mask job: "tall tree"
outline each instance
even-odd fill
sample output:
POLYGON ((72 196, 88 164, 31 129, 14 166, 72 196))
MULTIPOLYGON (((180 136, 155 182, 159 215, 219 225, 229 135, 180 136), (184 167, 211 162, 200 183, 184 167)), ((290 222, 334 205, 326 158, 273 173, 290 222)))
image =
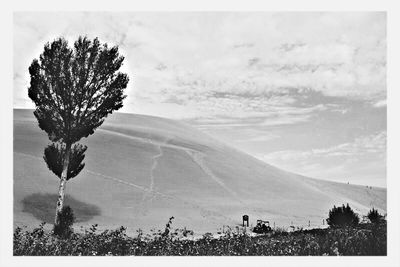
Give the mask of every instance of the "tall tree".
POLYGON ((64 195, 70 161, 71 146, 83 137, 87 137, 94 133, 95 129, 103 123, 108 114, 123 107, 124 92, 129 80, 127 74, 119 72, 125 58, 120 55, 117 46, 110 47, 106 44, 101 44, 97 38, 90 40, 85 37, 80 37, 74 43, 73 47, 69 47, 68 42, 63 38, 59 38, 50 43, 46 43, 43 52, 38 59, 34 59, 28 70, 31 78, 28 94, 36 106, 34 114, 38 121, 40 128, 45 131, 52 142, 61 142, 63 149, 62 167, 55 218, 55 225, 59 224, 58 214, 62 211, 64 200, 64 195))

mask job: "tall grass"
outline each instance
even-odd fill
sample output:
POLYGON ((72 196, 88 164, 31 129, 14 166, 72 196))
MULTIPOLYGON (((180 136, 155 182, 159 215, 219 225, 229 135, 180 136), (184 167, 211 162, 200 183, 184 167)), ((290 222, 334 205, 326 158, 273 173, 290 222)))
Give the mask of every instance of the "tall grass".
POLYGON ((20 228, 16 228, 14 234, 14 255, 86 255, 90 256, 101 255, 125 255, 150 256, 167 255, 176 256, 181 255, 200 256, 263 255, 267 256, 290 255, 386 255, 387 251, 386 246, 386 220, 376 224, 361 224, 356 227, 303 230, 288 233, 281 229, 271 235, 250 236, 244 232, 227 231, 222 237, 214 238, 209 232, 196 240, 187 237, 194 233, 185 229, 179 229, 171 230, 171 219, 165 228, 169 231, 156 231, 150 234, 144 234, 140 229, 135 237, 126 236, 126 228, 122 227, 115 230, 107 230, 99 232, 96 224, 83 233, 72 233, 67 237, 61 238, 56 236, 51 232, 45 231, 42 224, 32 231, 24 231, 20 228))

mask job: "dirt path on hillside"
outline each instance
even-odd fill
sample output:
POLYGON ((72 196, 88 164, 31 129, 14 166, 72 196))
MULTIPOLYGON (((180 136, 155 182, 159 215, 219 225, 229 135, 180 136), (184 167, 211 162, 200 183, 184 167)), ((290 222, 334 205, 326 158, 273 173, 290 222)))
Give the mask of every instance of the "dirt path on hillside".
MULTIPOLYGON (((150 184, 148 192, 144 194, 140 205, 145 206, 146 199, 151 195, 151 191, 154 186, 154 171, 156 168, 158 163, 158 159, 164 155, 162 149, 163 147, 180 150, 186 152, 190 157, 200 168, 203 172, 215 182, 244 207, 248 205, 242 200, 241 200, 237 193, 230 189, 220 178, 216 176, 210 168, 209 169, 204 160, 204 155, 200 152, 192 149, 171 144, 167 142, 173 138, 169 138, 162 142, 152 140, 148 138, 137 137, 122 133, 110 130, 100 129, 98 130, 126 138, 148 143, 156 147, 159 151, 159 153, 152 157, 153 163, 150 172, 150 184)), ((146 210, 144 207, 142 210, 146 210)))
POLYGON ((133 136, 115 131, 103 129, 99 129, 96 131, 105 132, 114 135, 130 139, 137 141, 143 142, 145 143, 149 143, 155 146, 157 146, 169 148, 186 151, 188 150, 191 151, 195 151, 192 149, 168 143, 167 142, 172 139, 171 138, 167 139, 166 140, 161 142, 152 140, 147 137, 148 138, 143 137, 139 137, 133 136))
POLYGON ((191 209, 198 210, 201 216, 205 219, 210 222, 217 222, 216 218, 220 218, 226 222, 230 222, 231 224, 236 223, 236 221, 218 212, 209 210, 194 203, 180 198, 178 197, 162 193, 154 189, 150 192, 148 188, 131 183, 111 176, 105 175, 88 170, 86 172, 101 178, 109 180, 129 186, 143 191, 152 195, 153 199, 158 196, 172 201, 174 200, 179 202, 191 208, 191 209))
POLYGON ((245 207, 247 206, 245 202, 239 197, 237 193, 229 188, 219 177, 215 175, 211 169, 207 166, 204 160, 204 155, 199 152, 196 152, 192 150, 187 150, 185 151, 200 168, 205 174, 215 182, 223 189, 242 205, 245 207))
MULTIPOLYGON (((152 165, 150 169, 149 181, 149 185, 148 189, 143 195, 142 200, 141 198, 140 209, 142 214, 145 215, 147 210, 149 210, 145 207, 146 205, 146 201, 150 202, 154 201, 153 200, 156 196, 156 194, 154 194, 154 188, 155 180, 154 173, 157 167, 158 163, 158 159, 162 157, 163 156, 163 152, 162 147, 160 143, 154 143, 151 139, 147 139, 148 143, 149 143, 155 147, 158 151, 158 153, 152 157, 152 161, 153 161, 152 165)), ((166 139, 163 144, 167 143, 169 139, 166 139)))
MULTIPOLYGON (((149 208, 145 207, 145 201, 153 201, 155 197, 160 197, 171 200, 177 201, 192 209, 198 210, 201 216, 206 220, 213 223, 218 221, 218 218, 223 220, 224 222, 237 223, 235 220, 215 211, 207 209, 193 202, 182 199, 178 197, 162 193, 154 189, 155 182, 154 179, 154 172, 156 169, 158 164, 158 160, 164 155, 161 147, 165 147, 182 150, 189 154, 195 163, 197 163, 204 173, 212 179, 244 206, 246 205, 237 195, 236 193, 228 188, 221 179, 216 176, 206 165, 200 152, 190 149, 168 144, 169 139, 167 139, 163 142, 153 142, 152 140, 144 138, 136 138, 128 135, 120 134, 126 138, 130 138, 151 144, 158 149, 158 153, 152 157, 153 162, 150 170, 149 181, 149 187, 142 186, 111 176, 103 174, 90 170, 84 170, 82 171, 99 178, 108 180, 134 188, 144 192, 143 194, 142 203, 138 206, 145 211, 149 208)), ((43 160, 43 158, 36 156, 20 152, 13 152, 37 160, 43 160)))

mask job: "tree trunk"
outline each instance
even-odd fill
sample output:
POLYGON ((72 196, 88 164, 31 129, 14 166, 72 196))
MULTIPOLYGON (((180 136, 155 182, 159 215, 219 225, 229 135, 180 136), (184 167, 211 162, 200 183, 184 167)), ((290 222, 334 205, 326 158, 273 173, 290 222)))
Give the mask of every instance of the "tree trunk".
POLYGON ((56 210, 55 221, 55 225, 59 225, 59 212, 61 212, 64 204, 64 198, 66 185, 67 179, 68 170, 70 155, 71 144, 66 144, 66 149, 65 156, 63 160, 63 168, 62 173, 60 178, 60 182, 58 194, 58 198, 56 210))

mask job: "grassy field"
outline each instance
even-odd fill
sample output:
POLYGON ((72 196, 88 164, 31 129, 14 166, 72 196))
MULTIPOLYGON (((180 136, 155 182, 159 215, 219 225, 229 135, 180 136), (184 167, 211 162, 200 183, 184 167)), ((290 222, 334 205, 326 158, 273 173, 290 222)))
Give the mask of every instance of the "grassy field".
POLYGON ((184 229, 161 231, 155 231, 146 235, 139 231, 136 236, 131 237, 126 234, 126 228, 122 227, 115 230, 98 231, 96 225, 82 233, 73 233, 68 238, 62 239, 56 237, 43 228, 43 224, 32 231, 24 231, 20 228, 16 228, 14 235, 14 255, 76 255, 89 256, 112 255, 161 256, 284 256, 319 255, 331 256, 346 255, 344 256, 387 255, 386 221, 377 224, 366 223, 355 227, 333 229, 329 228, 323 229, 302 230, 289 233, 284 231, 276 231, 268 235, 250 236, 248 232, 235 232, 228 229, 224 235, 216 238, 210 233, 205 234, 201 237, 196 239, 191 237, 192 232, 184 229))
MULTIPOLYGON (((242 214, 250 215, 250 224, 254 225, 257 219, 269 220, 273 224, 287 227, 292 224, 297 227, 317 227, 321 226, 329 208, 348 202, 359 214, 364 214, 374 206, 382 214, 386 213, 386 189, 331 182, 313 179, 286 172, 234 149, 181 122, 149 116, 116 113, 109 117, 106 121, 90 138, 81 141, 88 145, 85 168, 78 176, 67 183, 66 190, 66 204, 71 206, 75 212, 77 219, 75 226, 87 228, 98 222, 98 230, 113 229, 121 225, 127 226, 127 234, 133 235, 135 230, 140 228, 147 232, 153 227, 162 228, 167 217, 175 216, 174 225, 179 228, 190 226, 196 233, 215 232, 223 225, 234 227, 241 224, 242 214)), ((43 151, 48 142, 48 137, 39 128, 31 110, 14 110, 14 227, 26 226, 31 230, 41 222, 52 223, 55 211, 56 199, 59 181, 47 168, 43 158, 43 151)), ((49 230, 49 226, 45 224, 44 229, 49 230)))

